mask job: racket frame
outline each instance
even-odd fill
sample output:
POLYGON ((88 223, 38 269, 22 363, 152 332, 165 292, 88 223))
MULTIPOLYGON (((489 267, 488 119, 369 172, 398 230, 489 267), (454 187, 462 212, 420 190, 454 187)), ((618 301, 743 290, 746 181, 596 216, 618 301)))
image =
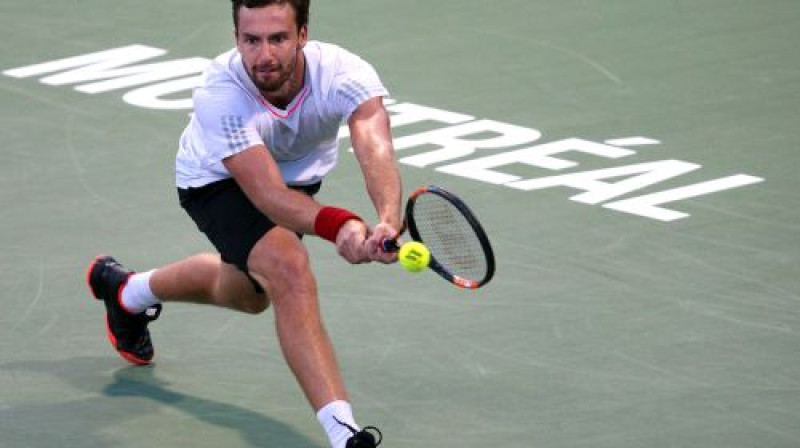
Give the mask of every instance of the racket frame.
POLYGON ((414 205, 418 197, 423 194, 434 194, 444 199, 457 209, 466 220, 476 235, 486 258, 487 266, 486 273, 482 279, 467 279, 451 272, 436 259, 436 255, 432 253, 428 267, 442 277, 460 288, 469 289, 477 289, 487 284, 493 277, 495 270, 495 260, 493 251, 487 235, 481 224, 466 204, 455 195, 437 186, 432 185, 419 188, 410 194, 405 206, 405 219, 396 236, 392 239, 384 241, 383 248, 387 251, 398 251, 397 239, 407 228, 412 240, 426 244, 419 233, 414 217, 414 205))

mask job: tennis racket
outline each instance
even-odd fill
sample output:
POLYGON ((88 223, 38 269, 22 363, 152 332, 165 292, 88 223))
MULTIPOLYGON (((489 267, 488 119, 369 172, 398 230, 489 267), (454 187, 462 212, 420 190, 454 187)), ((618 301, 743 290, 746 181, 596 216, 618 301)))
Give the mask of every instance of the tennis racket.
POLYGON ((394 238, 383 240, 382 247, 385 252, 399 251, 398 238, 408 229, 411 238, 426 245, 431 253, 429 268, 445 279, 461 288, 476 289, 485 285, 492 279, 495 269, 495 261, 493 251, 487 235, 476 217, 463 201, 453 194, 437 186, 428 186, 417 189, 408 198, 405 209, 405 218, 403 224, 394 238))

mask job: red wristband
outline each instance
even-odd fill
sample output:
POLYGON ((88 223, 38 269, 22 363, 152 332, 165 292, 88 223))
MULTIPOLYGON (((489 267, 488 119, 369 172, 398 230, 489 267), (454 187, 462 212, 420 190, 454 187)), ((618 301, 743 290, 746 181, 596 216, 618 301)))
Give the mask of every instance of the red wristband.
POLYGON ((347 210, 334 207, 326 206, 319 211, 315 219, 314 226, 314 230, 315 234, 322 238, 335 243, 339 231, 346 221, 353 219, 363 221, 359 216, 347 210))

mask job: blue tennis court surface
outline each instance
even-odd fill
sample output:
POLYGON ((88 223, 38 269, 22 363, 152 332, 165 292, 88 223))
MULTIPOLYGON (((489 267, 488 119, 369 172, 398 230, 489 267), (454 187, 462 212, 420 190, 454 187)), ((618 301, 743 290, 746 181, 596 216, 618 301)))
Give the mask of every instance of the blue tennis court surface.
MULTIPOLYGON (((426 184, 438 184, 462 196, 487 227, 498 259, 497 275, 486 289, 459 291, 429 273, 410 275, 397 266, 349 266, 323 241, 307 237, 324 312, 360 424, 380 426, 387 447, 797 447, 800 443, 800 188, 798 178, 800 130, 800 2, 684 1, 444 2, 313 2, 310 38, 339 43, 372 62, 390 90, 395 143, 407 193, 426 184)), ((0 258, 0 447, 326 447, 326 439, 281 357, 270 312, 254 317, 207 307, 171 304, 152 328, 158 358, 153 368, 131 368, 111 350, 105 338, 102 306, 91 299, 82 275, 97 253, 111 253, 133 269, 149 269, 211 248, 178 206, 172 173, 177 140, 191 110, 190 91, 207 60, 233 45, 228 1, 83 2, 0 2, 0 120, 2 127, 0 258)), ((360 172, 343 134, 340 165, 324 184, 319 199, 372 215, 360 172)))

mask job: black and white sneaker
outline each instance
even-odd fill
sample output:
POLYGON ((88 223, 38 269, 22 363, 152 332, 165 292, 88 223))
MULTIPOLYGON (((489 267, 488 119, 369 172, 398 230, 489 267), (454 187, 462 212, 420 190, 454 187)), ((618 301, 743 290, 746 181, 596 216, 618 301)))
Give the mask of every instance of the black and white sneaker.
POLYGON ((353 434, 346 442, 345 448, 375 448, 382 443, 382 435, 379 429, 373 426, 365 426, 361 431, 356 431, 355 428, 347 424, 336 419, 337 422, 350 430, 353 434))
POLYGON ((154 350, 147 326, 149 322, 157 319, 161 311, 161 305, 157 304, 138 314, 133 314, 127 311, 121 304, 121 292, 130 277, 134 272, 125 268, 112 257, 108 256, 98 256, 90 265, 86 273, 86 281, 95 298, 104 302, 106 308, 107 334, 109 341, 121 356, 130 362, 137 365, 148 365, 154 356, 154 350))

